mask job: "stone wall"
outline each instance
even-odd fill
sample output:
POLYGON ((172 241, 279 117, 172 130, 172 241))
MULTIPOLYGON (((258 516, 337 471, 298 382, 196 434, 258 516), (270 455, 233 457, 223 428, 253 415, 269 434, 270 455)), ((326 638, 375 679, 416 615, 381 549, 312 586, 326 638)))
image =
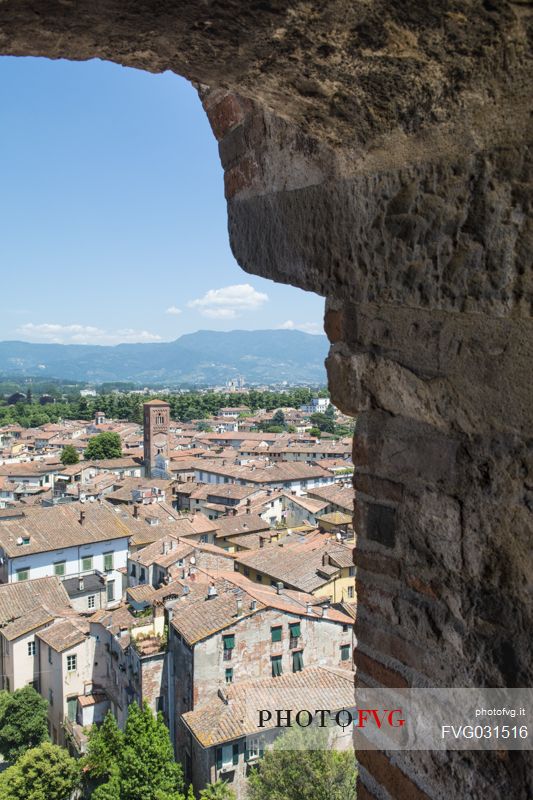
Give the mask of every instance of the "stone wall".
MULTIPOLYGON (((82 0, 74 5, 52 0, 0 4, 0 53, 81 59, 99 57, 154 71, 171 69, 197 83, 217 140, 224 169, 230 239, 236 258, 245 270, 327 296, 326 329, 332 345, 327 368, 334 403, 359 419, 354 443, 358 578, 357 661, 359 681, 376 685, 465 686, 531 685, 531 548, 533 489, 532 350, 532 177, 530 143, 532 4, 526 0, 397 0, 332 0, 328 3, 287 1, 206 3, 140 2, 126 6, 116 0, 82 0)), ((525 798, 533 795, 531 759, 522 754, 360 753, 360 798, 525 798)))

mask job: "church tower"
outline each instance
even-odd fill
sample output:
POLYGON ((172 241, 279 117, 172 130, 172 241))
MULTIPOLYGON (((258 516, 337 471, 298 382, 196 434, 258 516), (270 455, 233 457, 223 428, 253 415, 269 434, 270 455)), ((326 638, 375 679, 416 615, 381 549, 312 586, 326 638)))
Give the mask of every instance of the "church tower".
POLYGON ((152 400, 143 404, 144 426, 144 457, 145 473, 147 477, 156 478, 168 478, 169 450, 169 430, 170 408, 169 404, 160 400, 152 400))

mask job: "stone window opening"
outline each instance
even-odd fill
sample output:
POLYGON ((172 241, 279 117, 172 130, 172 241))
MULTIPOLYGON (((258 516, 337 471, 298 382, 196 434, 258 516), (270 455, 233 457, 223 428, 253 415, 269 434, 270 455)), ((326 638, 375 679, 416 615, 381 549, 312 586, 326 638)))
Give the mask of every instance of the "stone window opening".
MULTIPOLYGON (((493 16, 494 35, 480 48, 489 3, 468 4, 468 24, 461 28, 466 56, 453 50, 447 4, 432 4, 431 15, 413 0, 407 4, 415 22, 405 21, 405 36, 415 39, 417 74, 410 77, 393 66, 382 76, 380 63, 396 60, 397 40, 384 35, 377 45, 385 57, 364 55, 368 26, 356 18, 360 4, 327 5, 354 34, 347 49, 340 40, 319 47, 321 59, 330 47, 343 67, 336 96, 297 91, 293 69, 259 10, 248 16, 234 46, 223 25, 215 26, 198 4, 172 24, 130 17, 120 18, 97 3, 94 11, 54 4, 36 20, 30 3, 21 0, 15 15, 10 4, 0 4, 5 53, 80 58, 102 55, 157 70, 168 67, 212 88, 203 90, 204 102, 221 148, 233 248, 245 269, 329 295, 326 324, 332 347, 328 361, 329 382, 340 407, 359 416, 355 452, 358 582, 371 592, 379 581, 390 586, 394 603, 430 604, 450 593, 449 616, 483 592, 487 570, 494 572, 491 593, 505 599, 511 586, 513 613, 500 636, 504 599, 496 603, 494 623, 460 618, 462 646, 446 651, 440 623, 421 627, 421 635, 403 621, 385 625, 361 592, 356 632, 362 645, 360 671, 387 685, 417 685, 418 674, 438 685, 480 677, 488 685, 531 685, 530 632, 522 627, 529 600, 517 587, 525 583, 516 552, 529 552, 523 478, 509 473, 526 455, 532 427, 523 399, 531 395, 531 371, 520 366, 531 362, 530 302, 522 287, 526 234, 517 221, 509 229, 505 218, 528 219, 519 164, 526 145, 523 122, 530 105, 519 100, 529 53, 506 59, 511 33, 513 47, 527 38, 529 14, 517 14, 518 3, 505 4, 505 14, 493 16), (252 74, 266 45, 272 50, 271 64, 252 74), (494 101, 486 116, 480 98, 489 87, 494 101), (368 77, 369 92, 353 78, 363 70, 368 77), (446 547, 434 526, 446 520, 446 547), (413 115, 397 112, 408 103, 418 109, 413 115), (372 505, 394 508, 395 513, 370 511, 372 505), (137 44, 141 30, 147 39, 140 55, 137 44), (464 88, 451 73, 463 71, 464 88), (435 92, 430 73, 441 75, 435 92), (416 102, 422 87, 428 103, 416 102), (423 51, 426 38, 431 39, 431 53, 423 51), (240 152, 238 140, 253 143, 240 152), (493 564, 509 565, 499 575, 493 564), (498 215, 489 209, 502 203, 498 215)), ((451 796, 460 780, 472 787, 476 800, 486 794, 486 779, 479 761, 449 754, 450 769, 429 765, 418 756, 362 754, 360 778, 372 795, 392 785, 392 796, 451 796)), ((495 764, 489 776, 502 796, 524 796, 525 756, 516 753, 517 769, 495 764)), ((327 22, 317 8, 293 35, 303 42, 327 36, 327 22)), ((386 31, 397 28, 392 4, 384 4, 381 23, 386 31)), ((313 52, 304 50, 307 70, 323 75, 313 52)))

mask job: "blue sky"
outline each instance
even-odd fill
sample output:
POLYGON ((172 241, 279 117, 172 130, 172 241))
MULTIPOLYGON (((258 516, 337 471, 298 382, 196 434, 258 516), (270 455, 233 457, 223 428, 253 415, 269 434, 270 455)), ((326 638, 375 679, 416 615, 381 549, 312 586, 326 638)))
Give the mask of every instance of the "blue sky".
POLYGON ((154 75, 100 61, 79 62, 0 57, 0 208, 2 234, 0 238, 1 296, 0 339, 111 344, 119 342, 170 340, 199 329, 224 330, 293 327, 315 333, 322 330, 323 298, 246 274, 238 267, 229 248, 222 173, 216 143, 196 93, 186 81, 172 74, 154 75))

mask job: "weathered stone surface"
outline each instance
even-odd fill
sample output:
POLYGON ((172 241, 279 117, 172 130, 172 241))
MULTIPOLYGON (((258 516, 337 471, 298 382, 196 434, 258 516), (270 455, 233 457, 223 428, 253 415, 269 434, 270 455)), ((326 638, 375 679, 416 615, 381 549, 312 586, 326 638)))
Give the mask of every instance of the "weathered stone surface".
MULTIPOLYGON (((359 680, 395 685, 532 686, 533 336, 531 89, 533 4, 524 0, 369 0, 212 2, 65 0, 0 2, 0 53, 81 59, 102 58, 153 71, 172 70, 196 82, 217 140, 224 170, 231 246, 244 270, 327 296, 326 327, 332 346, 327 366, 334 403, 358 419, 354 447, 357 528, 359 680)), ((533 796, 531 754, 419 753, 361 755, 361 797, 524 798, 533 796)))

